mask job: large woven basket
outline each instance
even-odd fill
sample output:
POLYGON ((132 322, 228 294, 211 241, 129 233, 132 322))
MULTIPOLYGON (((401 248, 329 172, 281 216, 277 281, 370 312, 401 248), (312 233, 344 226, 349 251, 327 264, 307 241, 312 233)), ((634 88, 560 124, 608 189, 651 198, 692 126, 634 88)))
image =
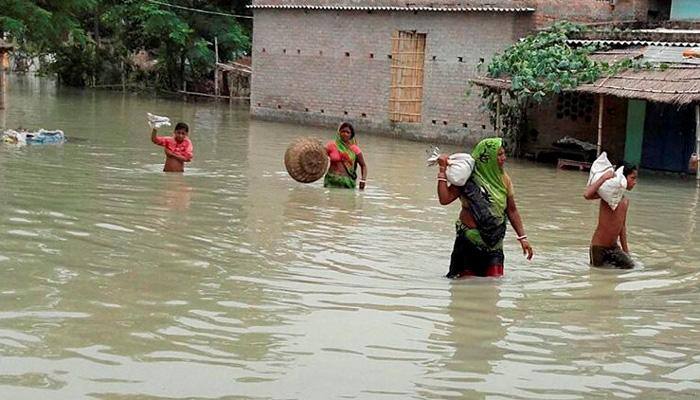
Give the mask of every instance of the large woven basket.
POLYGON ((328 157, 325 149, 319 140, 308 137, 305 137, 294 140, 288 147, 285 153, 284 160, 285 166, 290 176, 298 182, 309 183, 313 182, 319 179, 326 173, 328 166, 328 157))

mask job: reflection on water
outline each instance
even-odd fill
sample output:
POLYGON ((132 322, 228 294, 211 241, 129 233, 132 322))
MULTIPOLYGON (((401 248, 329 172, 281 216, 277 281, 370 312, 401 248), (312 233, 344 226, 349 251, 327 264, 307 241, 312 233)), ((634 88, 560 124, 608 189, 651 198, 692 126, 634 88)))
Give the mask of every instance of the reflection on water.
POLYGON ((281 158, 289 140, 302 135, 330 137, 331 131, 250 120, 245 106, 177 102, 128 94, 58 89, 49 81, 12 78, 9 109, 2 117, 7 127, 63 129, 73 140, 61 146, 0 147, 0 395, 9 399, 244 398, 288 399, 331 398, 509 398, 536 399, 693 397, 700 387, 698 287, 698 190, 694 182, 646 174, 633 193, 628 219, 631 250, 640 267, 629 272, 590 270, 586 253, 597 215, 597 204, 581 199, 586 174, 513 160, 507 162, 525 225, 537 254, 532 262, 525 261, 511 231, 506 240, 506 276, 501 280, 475 279, 452 282, 445 279, 459 206, 440 207, 435 196, 435 171, 424 167, 425 144, 359 135, 371 171, 366 192, 324 189, 320 182, 302 186, 285 173, 281 158), (162 174, 163 151, 151 144, 143 115, 148 111, 190 123, 196 156, 185 174, 162 174))

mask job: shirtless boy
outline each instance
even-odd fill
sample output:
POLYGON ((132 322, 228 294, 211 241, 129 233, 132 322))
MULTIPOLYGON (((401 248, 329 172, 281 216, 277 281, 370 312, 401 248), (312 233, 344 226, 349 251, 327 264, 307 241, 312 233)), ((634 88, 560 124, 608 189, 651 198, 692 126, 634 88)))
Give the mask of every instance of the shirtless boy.
POLYGON ((193 146, 188 137, 188 125, 182 122, 176 124, 172 137, 162 136, 157 136, 157 131, 154 127, 151 133, 151 140, 155 145, 163 146, 166 157, 163 172, 184 172, 184 162, 190 162, 193 156, 193 146))
MULTIPOLYGON (((626 226, 626 217, 629 206, 629 201, 625 196, 614 211, 604 200, 600 201, 598 225, 592 239, 590 249, 590 262, 592 266, 601 267, 610 267, 624 269, 633 268, 634 264, 629 255, 626 226)), ((600 199, 597 191, 605 181, 614 177, 614 172, 610 170, 595 182, 588 186, 584 193, 584 197, 588 200, 600 199)), ((632 190, 636 184, 638 176, 636 166, 624 166, 623 173, 627 180, 627 191, 632 190)))

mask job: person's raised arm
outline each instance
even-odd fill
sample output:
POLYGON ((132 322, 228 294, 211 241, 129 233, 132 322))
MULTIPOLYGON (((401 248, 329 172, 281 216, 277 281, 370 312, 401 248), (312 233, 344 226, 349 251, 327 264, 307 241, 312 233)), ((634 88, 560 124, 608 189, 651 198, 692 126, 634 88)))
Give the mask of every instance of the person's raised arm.
POLYGON ((155 128, 153 128, 151 132, 151 141, 155 144, 160 144, 157 139, 157 129, 155 128))
POLYGON ((359 188, 360 190, 364 190, 366 185, 367 173, 368 173, 367 169, 367 165, 364 159, 363 154, 362 152, 361 152, 357 154, 357 161, 361 169, 361 178, 359 184, 359 188))
POLYGON ((614 171, 611 169, 604 174, 595 182, 588 186, 584 192, 583 197, 588 200, 592 200, 600 198, 597 192, 605 181, 614 177, 614 171))
POLYGON ((451 203, 459 197, 462 189, 458 186, 447 184, 446 172, 448 155, 443 154, 438 159, 439 170, 437 178, 437 188, 438 198, 441 205, 447 205, 451 203))
POLYGON ((518 241, 519 241, 524 254, 528 260, 531 260, 534 254, 533 250, 527 239, 521 217, 517 208, 514 196, 510 194, 507 198, 507 205, 506 212, 511 225, 516 232, 518 241))

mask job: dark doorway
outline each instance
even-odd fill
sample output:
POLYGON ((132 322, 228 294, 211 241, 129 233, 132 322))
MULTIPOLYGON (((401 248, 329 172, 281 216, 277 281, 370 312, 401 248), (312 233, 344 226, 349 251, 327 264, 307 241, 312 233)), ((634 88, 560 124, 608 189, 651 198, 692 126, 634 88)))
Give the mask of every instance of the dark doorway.
POLYGON ((695 148, 695 117, 693 107, 679 107, 666 104, 649 102, 647 107, 643 145, 641 166, 648 169, 678 172, 686 172, 688 161, 695 148))

